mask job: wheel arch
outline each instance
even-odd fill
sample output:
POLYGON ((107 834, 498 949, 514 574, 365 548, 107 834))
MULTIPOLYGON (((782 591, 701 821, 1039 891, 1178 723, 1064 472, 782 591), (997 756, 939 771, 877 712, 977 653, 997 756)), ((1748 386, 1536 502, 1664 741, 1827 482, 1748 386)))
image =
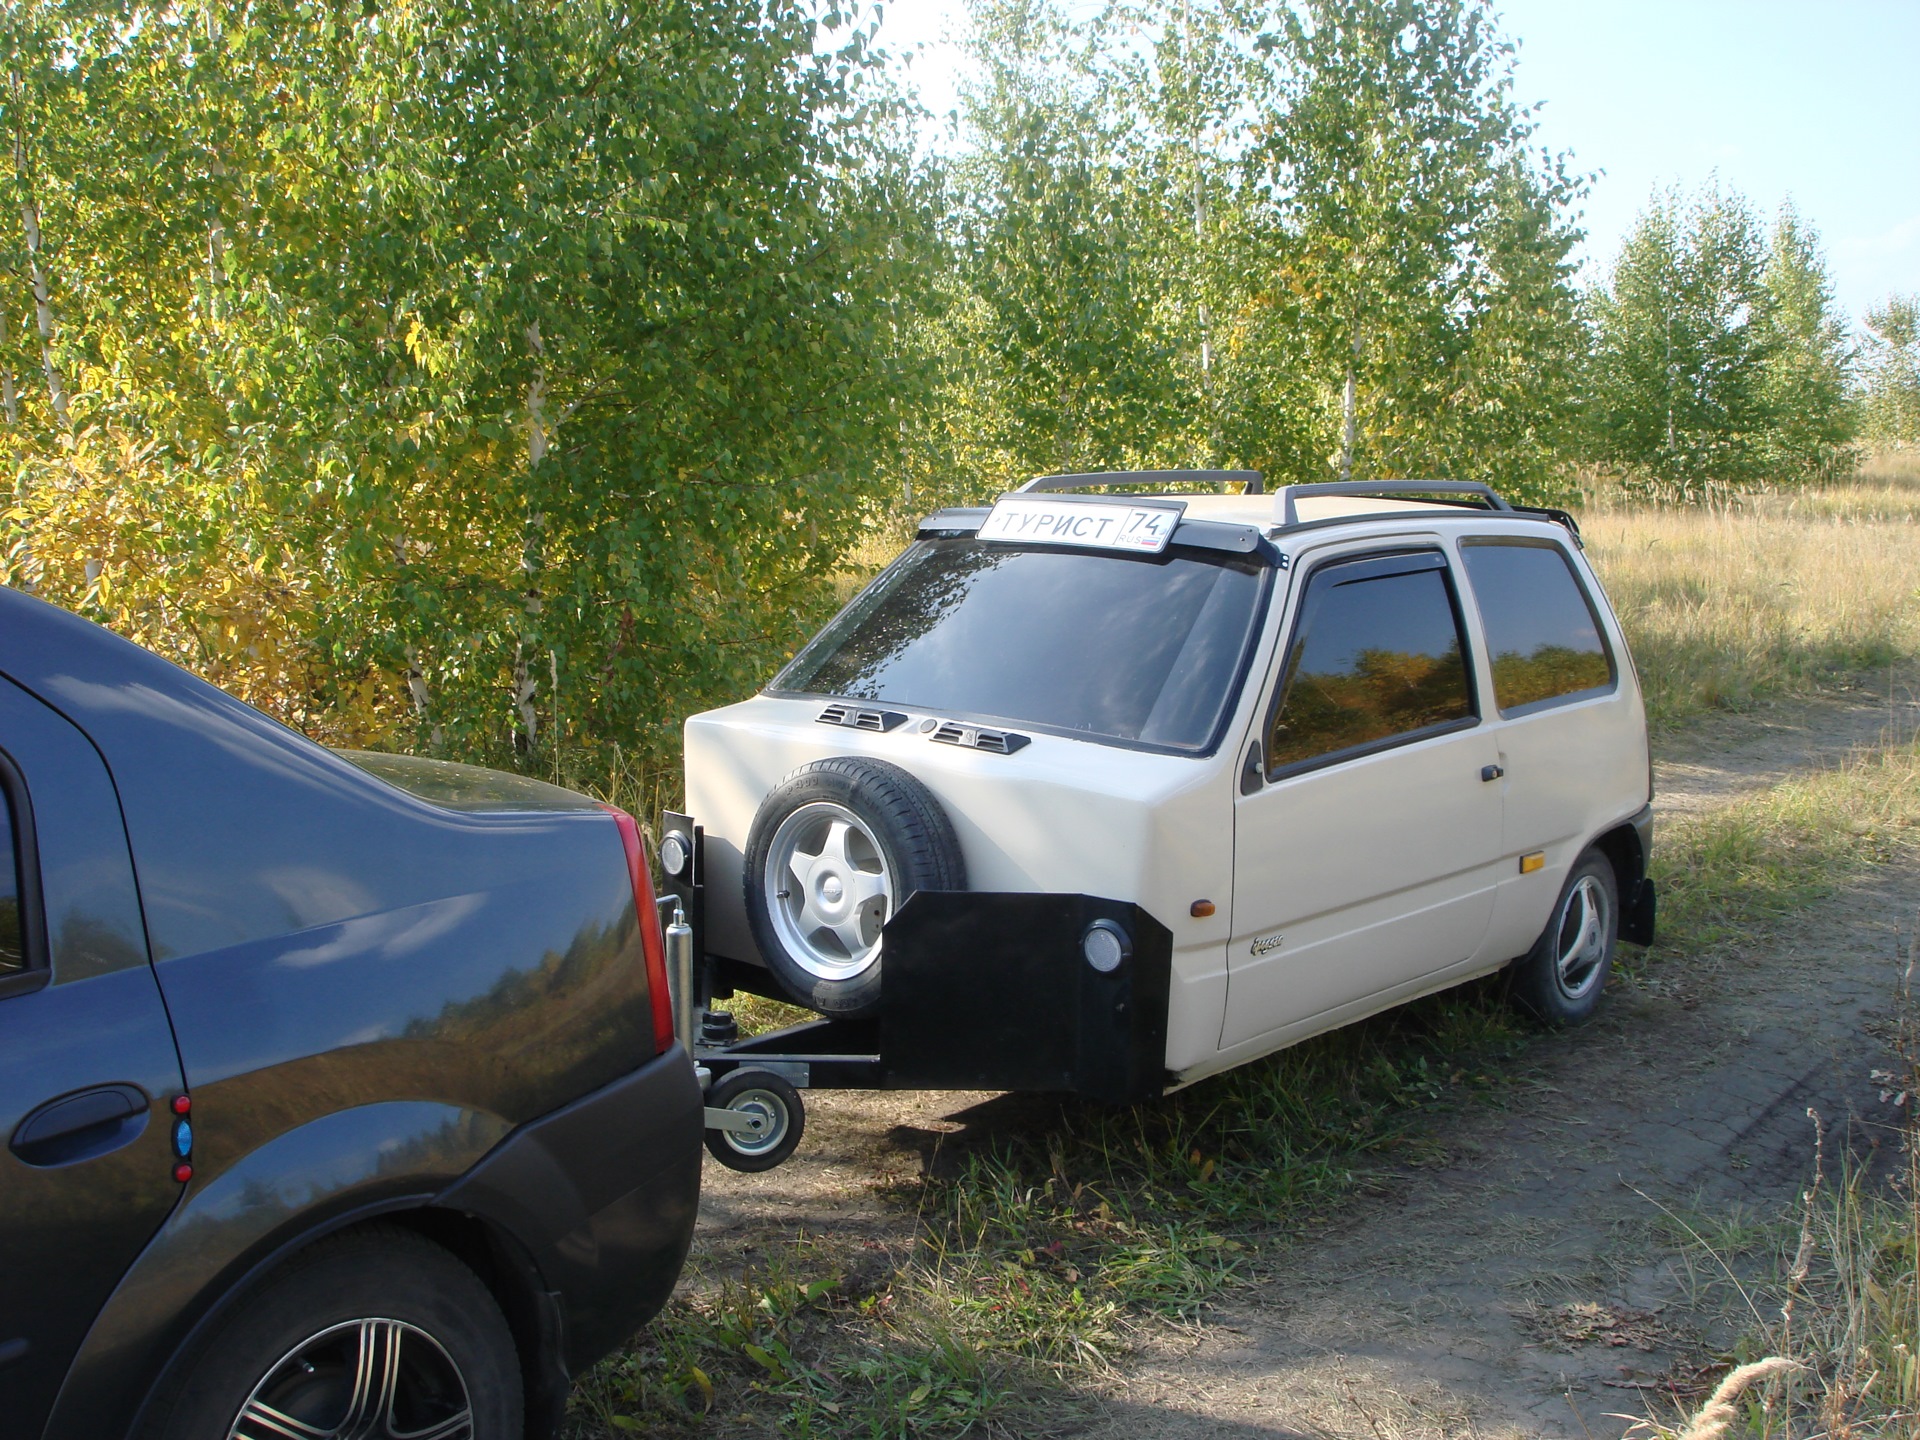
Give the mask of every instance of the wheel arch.
POLYGON ((61 1387, 47 1424, 44 1440, 91 1440, 99 1435, 133 1433, 154 1397, 196 1343, 236 1300, 298 1251, 347 1229, 429 1206, 446 1184, 486 1154, 509 1127, 497 1117, 431 1102, 385 1102, 338 1111, 276 1137, 215 1176, 194 1182, 96 1317, 61 1387), (434 1156, 426 1172, 383 1169, 381 1156, 434 1156))
POLYGON ((417 1196, 360 1206, 284 1239, 219 1290, 171 1350, 145 1390, 129 1431, 136 1435, 153 1401, 177 1376, 179 1366, 191 1358, 197 1345, 243 1300, 314 1246, 379 1227, 402 1228, 441 1248, 470 1269, 499 1304, 518 1353, 526 1403, 526 1440, 551 1440, 563 1419, 569 1383, 561 1367, 561 1316, 529 1252, 495 1223, 430 1204, 429 1197, 417 1196))

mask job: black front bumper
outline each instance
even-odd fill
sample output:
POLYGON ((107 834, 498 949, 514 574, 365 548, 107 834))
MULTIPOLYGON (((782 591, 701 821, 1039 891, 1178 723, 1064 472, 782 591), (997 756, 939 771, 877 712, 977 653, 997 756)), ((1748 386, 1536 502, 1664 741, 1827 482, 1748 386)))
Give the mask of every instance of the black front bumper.
POLYGON ((681 1271, 697 1215, 701 1168, 704 1099, 687 1055, 677 1047, 619 1080, 518 1130, 434 1202, 471 1215, 509 1234, 530 1256, 559 1313, 562 1331, 560 1364, 575 1375, 632 1335, 664 1305, 681 1271))

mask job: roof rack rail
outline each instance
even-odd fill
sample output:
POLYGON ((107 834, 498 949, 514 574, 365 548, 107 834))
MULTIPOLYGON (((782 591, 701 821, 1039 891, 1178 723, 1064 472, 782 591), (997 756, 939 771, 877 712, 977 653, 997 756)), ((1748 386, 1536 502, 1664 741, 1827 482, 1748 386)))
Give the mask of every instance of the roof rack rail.
POLYGON ((1256 495, 1263 493, 1263 472, 1248 470, 1166 469, 1154 470, 1057 474, 1038 476, 1021 486, 1015 493, 1077 490, 1109 485, 1165 485, 1189 483, 1226 484, 1240 483, 1246 485, 1245 494, 1256 495))
POLYGON ((1385 480, 1371 481, 1324 482, 1282 486, 1275 495, 1278 522, 1285 528, 1299 523, 1296 505, 1298 499, 1322 496, 1342 496, 1358 498, 1385 498, 1401 495, 1457 495, 1479 499, 1488 510, 1511 511, 1509 503, 1489 486, 1481 482, 1460 481, 1385 480))

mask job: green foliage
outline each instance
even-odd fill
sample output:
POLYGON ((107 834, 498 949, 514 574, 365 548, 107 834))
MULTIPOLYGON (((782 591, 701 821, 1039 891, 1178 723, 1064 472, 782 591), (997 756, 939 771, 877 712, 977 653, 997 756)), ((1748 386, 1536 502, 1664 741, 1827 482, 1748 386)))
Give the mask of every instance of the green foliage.
POLYGON ((1769 400, 1763 378, 1774 345, 1764 278, 1765 254, 1757 219, 1746 202, 1713 183, 1688 202, 1677 191, 1657 195, 1622 248, 1607 290, 1596 297, 1595 418, 1598 456, 1627 472, 1640 487, 1685 499, 1701 498, 1715 487, 1743 488, 1767 476, 1769 400))
POLYGON ((1920 295, 1890 296, 1884 304, 1866 313, 1867 342, 1863 359, 1863 431, 1869 442, 1886 447, 1920 445, 1920 295))
MULTIPOLYGON (((830 602, 829 571, 869 505, 916 383, 897 335, 927 272, 928 195, 866 27, 822 30, 801 0, 677 0, 635 11, 555 3, 441 0, 349 14, 307 3, 91 12, 47 3, 13 13, 51 59, 22 83, 6 121, 33 148, 64 365, 77 380, 74 419, 154 446, 163 532, 202 533, 210 516, 248 517, 222 544, 293 556, 312 583, 295 629, 330 675, 375 678, 391 740, 502 758, 569 737, 670 752, 681 713, 754 684, 830 602)), ((37 404, 7 434, 17 456, 54 453, 59 425, 37 404)), ((17 570, 56 598, 86 604, 90 578, 17 570)), ((138 547, 107 556, 125 579, 155 558, 138 547)))
POLYGON ((1528 157, 1529 120, 1512 98, 1512 52, 1485 6, 1465 0, 1316 0, 1299 8, 1281 7, 1269 49, 1288 63, 1276 79, 1277 110, 1251 154, 1256 182, 1294 243, 1282 274, 1294 295, 1322 396, 1339 395, 1341 430, 1332 447, 1339 474, 1483 477, 1536 494, 1565 447, 1551 442, 1571 399, 1574 314, 1568 255, 1576 236, 1565 217, 1582 186, 1556 161, 1528 157))
MULTIPOLYGON (((963 149, 951 167, 918 159, 917 115, 874 46, 870 13, 808 0, 665 0, 637 11, 557 0, 417 0, 346 12, 311 0, 23 1, 0 11, 9 62, 0 91, 0 462, 6 474, 0 577, 103 620, 325 739, 454 753, 618 786, 675 764, 679 716, 750 689, 844 596, 839 566, 888 504, 980 497, 1042 470, 1158 465, 1249 466, 1280 480, 1413 475, 1484 479, 1529 499, 1558 497, 1591 409, 1599 459, 1675 495, 1827 472, 1848 457, 1847 357, 1814 235, 1788 211, 1768 247, 1737 199, 1661 200, 1598 301, 1595 363, 1569 265, 1581 179, 1531 145, 1531 115, 1513 96, 1512 52, 1482 0, 1114 0, 1079 26, 1052 0, 977 0, 981 84, 965 99, 963 149)), ((1919 387, 1911 303, 1895 300, 1873 321, 1864 409, 1882 443, 1913 434, 1919 387)))
POLYGON ((1838 313, 1817 236, 1790 203, 1782 207, 1774 227, 1764 274, 1774 346, 1762 381, 1770 420, 1770 467, 1774 481, 1793 482, 1852 471, 1856 458, 1851 447, 1859 421, 1848 389, 1853 359, 1844 318, 1838 313))
POLYGON ((1851 357, 1815 236, 1790 206, 1782 208, 1769 246, 1751 206, 1713 181, 1690 199, 1675 191, 1656 195, 1623 247, 1608 287, 1595 298, 1594 435, 1596 457, 1622 471, 1636 489, 1667 498, 1696 500, 1776 481, 1800 481, 1851 469, 1855 418, 1847 393, 1851 357))
POLYGON ((1326 479, 1330 465, 1357 474, 1483 477, 1536 499, 1552 495, 1567 458, 1582 334, 1568 256, 1577 236, 1566 217, 1582 186, 1560 162, 1526 152, 1530 121, 1511 99, 1511 53, 1482 5, 1459 0, 1351 1, 1304 6, 1115 0, 1084 28, 1069 24, 1050 0, 981 0, 975 11, 984 84, 966 100, 968 148, 953 171, 961 228, 946 310, 929 333, 943 380, 917 465, 938 492, 958 473, 980 494, 1045 470, 1151 465, 1251 466, 1279 480, 1326 479), (1351 371, 1353 435, 1342 407, 1351 371))

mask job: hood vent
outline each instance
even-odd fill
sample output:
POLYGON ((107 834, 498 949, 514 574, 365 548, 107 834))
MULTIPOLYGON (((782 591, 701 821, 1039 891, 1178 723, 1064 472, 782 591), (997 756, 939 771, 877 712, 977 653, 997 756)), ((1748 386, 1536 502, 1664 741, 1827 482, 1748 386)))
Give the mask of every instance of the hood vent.
POLYGON ((1029 744, 1031 738, 1021 734, 981 728, 949 721, 941 723, 931 735, 931 741, 1005 755, 1010 755, 1029 744))
POLYGON ((884 734, 905 723, 908 718, 905 713, 861 707, 847 704, 833 704, 825 708, 817 718, 816 722, 884 734))

